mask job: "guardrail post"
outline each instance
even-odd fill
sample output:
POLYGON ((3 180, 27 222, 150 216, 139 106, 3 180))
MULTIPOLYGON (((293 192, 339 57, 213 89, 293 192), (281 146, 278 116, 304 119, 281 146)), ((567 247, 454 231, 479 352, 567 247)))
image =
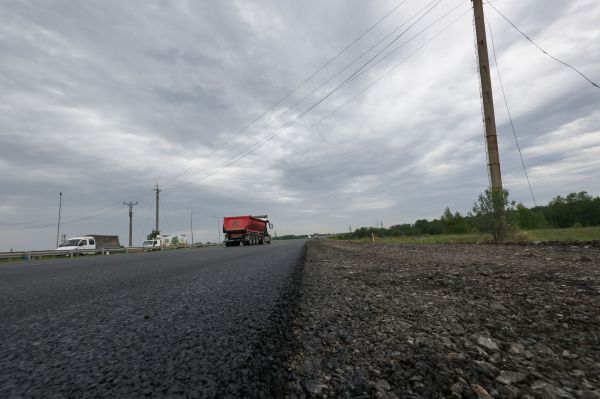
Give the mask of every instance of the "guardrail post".
POLYGON ((29 252, 25 252, 24 255, 24 260, 29 261, 31 260, 31 256, 29 252))

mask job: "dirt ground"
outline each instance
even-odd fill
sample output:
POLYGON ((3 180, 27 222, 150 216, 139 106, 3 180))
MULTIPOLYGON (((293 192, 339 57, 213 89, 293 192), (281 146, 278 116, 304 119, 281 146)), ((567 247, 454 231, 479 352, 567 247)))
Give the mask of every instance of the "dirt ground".
POLYGON ((302 275, 297 315, 292 324, 297 350, 290 360, 291 378, 288 386, 291 397, 463 398, 600 398, 600 248, 588 245, 525 245, 427 244, 361 244, 324 240, 308 242, 306 263, 302 275))

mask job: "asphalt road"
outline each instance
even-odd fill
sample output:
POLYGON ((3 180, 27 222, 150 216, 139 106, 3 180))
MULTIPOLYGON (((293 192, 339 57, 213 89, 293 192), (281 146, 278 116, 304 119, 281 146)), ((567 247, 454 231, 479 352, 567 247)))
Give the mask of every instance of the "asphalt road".
POLYGON ((275 313, 293 282, 294 274, 304 254, 303 240, 249 247, 215 248, 124 255, 98 256, 35 262, 31 264, 5 264, 0 267, 0 397, 112 397, 185 397, 260 396, 266 393, 255 391, 257 362, 266 356, 261 340, 270 338, 275 313))

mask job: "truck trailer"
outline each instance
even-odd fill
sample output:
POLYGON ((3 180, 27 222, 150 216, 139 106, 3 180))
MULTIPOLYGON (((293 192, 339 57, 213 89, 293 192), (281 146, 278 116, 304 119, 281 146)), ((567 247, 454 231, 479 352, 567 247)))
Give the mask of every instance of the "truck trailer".
POLYGON ((244 245, 271 244, 271 237, 268 229, 273 227, 269 221, 267 215, 256 216, 248 215, 246 216, 224 217, 223 226, 223 230, 225 238, 224 240, 226 247, 244 245))

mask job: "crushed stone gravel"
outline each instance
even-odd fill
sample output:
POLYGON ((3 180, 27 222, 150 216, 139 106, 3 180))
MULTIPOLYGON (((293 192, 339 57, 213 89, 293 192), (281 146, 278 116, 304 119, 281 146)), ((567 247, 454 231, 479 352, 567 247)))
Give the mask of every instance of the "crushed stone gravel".
POLYGON ((600 251, 597 246, 562 245, 492 245, 458 244, 405 245, 399 244, 364 244, 315 239, 307 244, 307 252, 291 326, 292 332, 289 357, 287 361, 287 397, 472 398, 600 398, 600 251))

